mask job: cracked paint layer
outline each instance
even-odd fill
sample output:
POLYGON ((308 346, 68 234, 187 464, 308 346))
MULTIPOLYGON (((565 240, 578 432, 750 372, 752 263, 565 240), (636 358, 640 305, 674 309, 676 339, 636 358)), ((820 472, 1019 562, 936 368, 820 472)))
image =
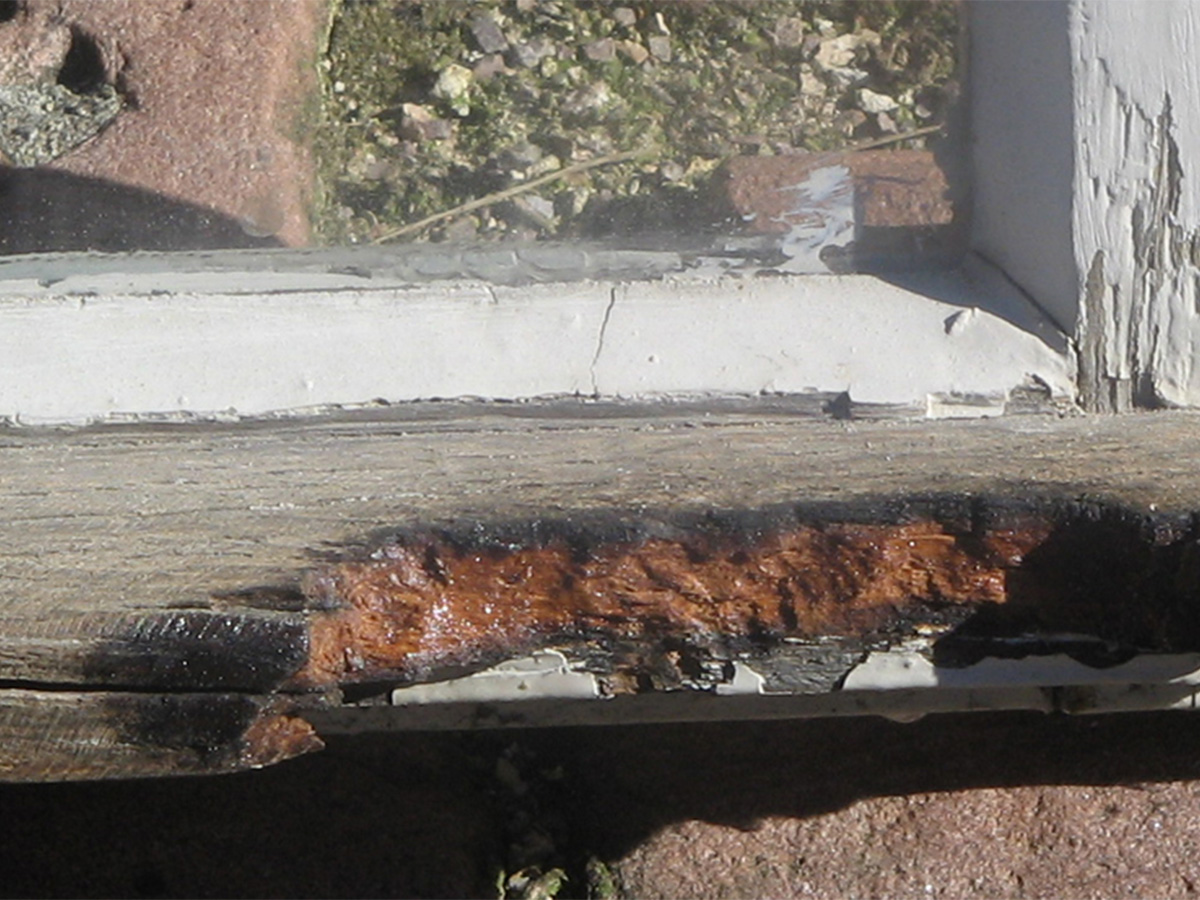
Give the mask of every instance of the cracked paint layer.
POLYGON ((595 350, 590 363, 589 372, 591 380, 592 394, 598 397, 600 393, 596 373, 597 364, 604 349, 605 339, 612 313, 617 300, 617 291, 615 287, 610 289, 609 301, 605 309, 597 336, 595 350))
POLYGON ((934 272, 926 290, 939 301, 871 276, 839 275, 732 280, 719 278, 627 283, 616 287, 617 301, 610 309, 602 351, 591 363, 596 388, 601 395, 627 397, 688 393, 798 393, 814 391, 848 391, 857 402, 922 404, 929 394, 1001 394, 1033 374, 1048 386, 1055 397, 1073 397, 1075 390, 1071 360, 1054 344, 981 307, 961 328, 947 330, 946 319, 980 304, 934 272), (905 352, 895 352, 900 339, 905 352))
POLYGON ((1076 124, 1073 230, 1081 300, 1077 336, 1081 352, 1081 400, 1087 409, 1104 412, 1200 404, 1200 372, 1194 364, 1200 343, 1200 204, 1188 185, 1200 145, 1200 105, 1190 65, 1179 65, 1200 53, 1200 11, 1189 4, 1167 3, 1138 7, 1089 1, 1072 4, 1071 34, 1076 124))

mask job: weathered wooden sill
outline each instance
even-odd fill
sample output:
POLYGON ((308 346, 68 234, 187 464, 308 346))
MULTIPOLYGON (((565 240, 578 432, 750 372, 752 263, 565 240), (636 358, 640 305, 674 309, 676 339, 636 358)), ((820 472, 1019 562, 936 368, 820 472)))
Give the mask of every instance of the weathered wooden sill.
MULTIPOLYGON (((202 426, 137 426, 0 432, 3 555, 0 606, 0 779, 27 780, 217 772, 259 766, 319 747, 319 727, 434 727, 431 709, 456 706, 440 725, 503 724, 504 714, 450 680, 525 656, 552 661, 544 722, 564 721, 564 705, 602 699, 635 717, 837 714, 905 709, 846 700, 856 691, 923 687, 918 712, 973 684, 1041 692, 1051 709, 1119 708, 1060 693, 1083 684, 1146 682, 1158 705, 1191 705, 1200 661, 1200 415, 1178 412, 1120 418, 1025 416, 958 422, 830 418, 819 398, 807 402, 655 408, 568 404, 408 406, 327 418, 202 426), (886 682, 888 659, 919 670, 927 680, 886 682), (714 699, 735 695, 744 703, 714 712, 714 699), (405 692, 434 682, 450 694, 405 692), (1038 663, 1021 676, 1010 661, 1038 663)), ((536 702, 514 720, 537 724, 536 702)))

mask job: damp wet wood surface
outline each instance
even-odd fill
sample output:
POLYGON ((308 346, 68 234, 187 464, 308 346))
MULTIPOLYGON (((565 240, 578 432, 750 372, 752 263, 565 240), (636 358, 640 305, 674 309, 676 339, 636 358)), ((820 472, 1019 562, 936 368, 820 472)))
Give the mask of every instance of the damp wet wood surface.
MULTIPOLYGON (((228 691, 264 702, 311 662, 313 623, 328 619, 320 592, 303 592, 304 578, 405 532, 468 531, 478 523, 525 523, 611 515, 624 524, 799 504, 854 520, 857 527, 895 524, 913 498, 986 496, 999 505, 1048 498, 1101 502, 1143 517, 1181 539, 1200 503, 1200 415, 1163 413, 1114 418, 1028 416, 978 421, 838 421, 769 408, 707 411, 699 406, 654 411, 616 406, 428 404, 305 420, 203 425, 113 426, 51 431, 8 429, 0 439, 0 681, 7 691, 83 692, 93 701, 77 707, 81 723, 113 712, 94 695, 131 690, 167 697, 194 691, 228 691)), ((210 725, 213 741, 195 751, 223 767, 272 755, 241 746, 256 718, 232 708, 223 731, 210 725)), ((39 751, 31 734, 0 723, 4 735, 18 738, 0 761, 0 778, 39 751)), ((138 774, 135 752, 125 771, 138 774)))

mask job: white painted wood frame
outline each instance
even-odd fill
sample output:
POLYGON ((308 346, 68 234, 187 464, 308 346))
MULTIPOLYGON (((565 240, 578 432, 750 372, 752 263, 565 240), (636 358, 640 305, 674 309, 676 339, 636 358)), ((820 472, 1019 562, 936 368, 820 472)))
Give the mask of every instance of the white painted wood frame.
POLYGON ((1046 3, 969 3, 975 251, 962 272, 891 279, 862 275, 804 274, 804 266, 785 265, 773 277, 703 254, 588 247, 347 249, 100 257, 77 254, 0 260, 0 419, 17 424, 73 423, 144 417, 184 419, 308 412, 338 406, 466 396, 505 400, 553 396, 640 398, 847 391, 855 401, 896 404, 936 416, 1001 412, 1013 388, 1034 385, 1059 400, 1109 410, 1144 404, 1192 405, 1200 395, 1200 375, 1193 376, 1195 204, 1181 186, 1196 133, 1197 91, 1188 91, 1198 12, 1185 1, 1147 5, 1054 0, 1046 3))
POLYGON ((1200 196, 1193 183, 1200 154, 1200 88, 1196 87, 1200 46, 1200 6, 1183 0, 1148 3, 1060 0, 1056 2, 970 3, 970 20, 976 249, 999 266, 1073 336, 1079 355, 1079 396, 1086 409, 1119 412, 1136 407, 1194 406, 1200 403, 1200 369, 1195 363, 1200 335, 1200 196))
POLYGON ((1190 169, 1200 150, 1200 91, 1196 87, 1200 9, 1185 0, 1141 4, 1082 0, 969 4, 971 155, 974 182, 972 258, 966 274, 938 279, 792 274, 770 278, 682 254, 573 247, 377 250, 12 258, 0 261, 0 419, 29 424, 151 417, 252 416, 368 403, 463 396, 516 399, 550 395, 612 398, 846 391, 856 400, 981 415, 1001 409, 1008 392, 1024 382, 1047 386, 1054 395, 1099 411, 1200 403, 1200 370, 1193 363, 1200 334, 1200 195, 1188 189, 1190 169))
MULTIPOLYGON (((1073 396, 1073 373, 1065 339, 1009 283, 982 265, 969 272, 929 273, 898 284, 867 275, 757 275, 753 271, 707 272, 687 268, 678 254, 595 250, 575 269, 579 247, 488 251, 501 258, 483 277, 435 278, 412 270, 412 251, 304 251, 0 260, 0 416, 26 426, 136 418, 236 417, 321 411, 330 407, 444 398, 528 399, 541 397, 640 398, 848 392, 855 402, 896 404, 940 416, 1002 412, 1011 389, 1030 384, 1060 399, 1073 396), (528 253, 537 253, 578 274, 569 279, 524 265, 528 253)), ((440 265, 450 251, 435 247, 419 251, 440 265)))

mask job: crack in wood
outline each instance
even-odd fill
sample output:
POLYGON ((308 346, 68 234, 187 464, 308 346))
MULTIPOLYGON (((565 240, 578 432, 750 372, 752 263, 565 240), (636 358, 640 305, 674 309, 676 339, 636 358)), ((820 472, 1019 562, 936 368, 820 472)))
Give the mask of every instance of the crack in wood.
POLYGON ((308 629, 304 617, 297 615, 274 615, 244 610, 224 613, 204 611, 159 612, 119 616, 103 624, 81 664, 80 683, 97 687, 197 691, 223 691, 270 692, 291 676, 308 654, 308 629))

